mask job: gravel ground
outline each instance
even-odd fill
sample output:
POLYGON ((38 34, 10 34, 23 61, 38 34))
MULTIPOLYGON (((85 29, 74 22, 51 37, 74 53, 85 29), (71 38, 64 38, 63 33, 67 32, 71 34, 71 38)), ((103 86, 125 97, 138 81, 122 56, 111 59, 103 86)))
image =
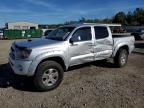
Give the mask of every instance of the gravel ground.
POLYGON ((64 80, 60 86, 56 89, 51 91, 45 92, 37 92, 33 86, 31 80, 23 77, 15 76, 7 63, 8 50, 12 41, 4 40, 0 40, 0 105, 3 108, 144 108, 144 42, 136 42, 136 48, 132 55, 129 56, 129 60, 127 65, 123 68, 116 68, 111 61, 103 62, 104 61, 99 61, 78 66, 70 68, 68 72, 65 72, 64 80))

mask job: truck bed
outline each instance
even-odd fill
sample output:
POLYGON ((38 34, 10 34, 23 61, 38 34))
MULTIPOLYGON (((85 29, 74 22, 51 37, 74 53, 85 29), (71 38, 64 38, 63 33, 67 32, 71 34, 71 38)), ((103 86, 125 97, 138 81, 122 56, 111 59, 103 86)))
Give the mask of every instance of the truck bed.
POLYGON ((132 36, 131 33, 113 33, 112 36, 113 38, 122 37, 128 37, 132 36))
POLYGON ((115 48, 117 45, 126 44, 132 47, 134 46, 134 42, 135 42, 134 36, 126 34, 120 34, 122 35, 118 34, 117 35, 113 35, 113 43, 115 48))

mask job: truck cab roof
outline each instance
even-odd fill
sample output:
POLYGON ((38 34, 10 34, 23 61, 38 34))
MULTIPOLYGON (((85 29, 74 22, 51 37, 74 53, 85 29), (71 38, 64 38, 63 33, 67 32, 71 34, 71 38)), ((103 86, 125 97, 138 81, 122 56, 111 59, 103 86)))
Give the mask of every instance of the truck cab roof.
POLYGON ((116 27, 121 27, 121 24, 107 24, 93 23, 80 23, 76 24, 64 25, 64 27, 76 27, 89 26, 103 26, 116 27))

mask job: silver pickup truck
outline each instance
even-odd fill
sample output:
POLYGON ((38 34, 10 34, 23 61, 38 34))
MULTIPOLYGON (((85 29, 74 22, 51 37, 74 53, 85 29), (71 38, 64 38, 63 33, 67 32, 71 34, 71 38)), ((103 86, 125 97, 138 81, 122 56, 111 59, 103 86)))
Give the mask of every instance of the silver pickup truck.
POLYGON ((103 24, 75 24, 71 25, 66 25, 57 29, 53 31, 44 39, 38 39, 28 40, 20 42, 14 42, 11 47, 9 57, 9 62, 15 74, 34 77, 33 78, 34 83, 38 90, 44 91, 53 89, 59 86, 63 78, 64 71, 67 71, 70 66, 72 66, 98 60, 108 59, 109 58, 113 58, 114 60, 115 65, 119 67, 122 67, 126 65, 128 59, 128 55, 133 51, 134 47, 134 42, 135 40, 133 36, 125 35, 112 34, 111 30, 109 25, 103 24))

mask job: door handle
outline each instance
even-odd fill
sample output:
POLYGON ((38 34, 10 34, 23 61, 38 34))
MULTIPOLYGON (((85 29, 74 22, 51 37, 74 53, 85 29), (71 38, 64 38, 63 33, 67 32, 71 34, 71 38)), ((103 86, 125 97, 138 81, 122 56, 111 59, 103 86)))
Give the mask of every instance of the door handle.
POLYGON ((78 44, 71 44, 71 46, 78 46, 78 44))

